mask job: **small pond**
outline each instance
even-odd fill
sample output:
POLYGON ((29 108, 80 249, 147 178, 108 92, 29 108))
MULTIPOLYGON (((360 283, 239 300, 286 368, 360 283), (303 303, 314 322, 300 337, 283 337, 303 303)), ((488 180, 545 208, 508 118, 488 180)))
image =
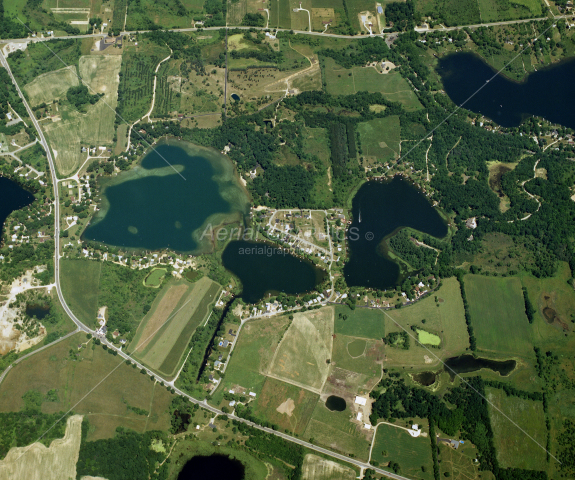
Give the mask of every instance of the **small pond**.
POLYGON ((346 400, 341 397, 332 395, 328 397, 325 403, 326 406, 329 410, 334 411, 343 412, 346 408, 346 400))
POLYGON ((514 360, 499 361, 482 358, 477 358, 470 354, 466 354, 458 357, 452 357, 446 360, 444 369, 450 374, 451 380, 453 380, 457 374, 474 372, 483 368, 487 368, 499 373, 502 376, 507 376, 516 368, 516 361, 514 360))
POLYGON ((178 475, 178 480, 194 480, 198 479, 205 480, 219 480, 223 479, 230 480, 243 480, 245 475, 245 470, 243 465, 239 460, 232 459, 225 455, 214 454, 209 456, 198 456, 194 457, 188 461, 178 475))
POLYGON ((232 92, 231 97, 234 101, 238 101, 240 100, 240 96, 238 94, 234 93, 233 94, 232 92))
POLYGON ((415 373, 412 377, 414 381, 424 386, 430 386, 434 384, 436 380, 436 375, 434 372, 426 371, 427 372, 423 372, 416 374, 415 373))
POLYGON ((44 319, 48 315, 50 311, 50 307, 48 305, 38 304, 27 304, 25 312, 27 316, 31 317, 35 317, 39 320, 44 319))

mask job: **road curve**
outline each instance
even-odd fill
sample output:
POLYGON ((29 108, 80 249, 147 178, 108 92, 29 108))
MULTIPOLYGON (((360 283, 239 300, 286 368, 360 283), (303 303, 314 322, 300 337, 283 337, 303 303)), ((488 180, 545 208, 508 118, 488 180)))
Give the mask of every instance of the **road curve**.
MULTIPOLYGON (((82 331, 93 334, 94 330, 85 325, 76 317, 68 306, 61 291, 60 280, 60 229, 59 225, 60 217, 59 192, 57 174, 52 154, 44 135, 36 118, 11 71, 6 59, 0 50, 0 61, 3 67, 7 70, 18 93, 23 102, 40 138, 41 143, 45 149, 50 168, 51 176, 54 188, 55 235, 54 233, 55 247, 54 266, 55 281, 58 298, 65 312, 76 325, 77 329, 58 340, 60 341, 82 331)), ((364 469, 372 469, 385 476, 397 480, 411 480, 409 479, 375 467, 363 462, 312 444, 298 438, 289 435, 254 423, 234 415, 228 415, 229 417, 263 431, 280 437, 286 440, 357 466, 364 469)), ((116 351, 119 356, 136 364, 138 368, 143 369, 150 375, 154 376, 157 380, 168 384, 169 382, 152 371, 106 340, 101 341, 109 348, 116 351)), ((188 399, 193 403, 197 404, 217 415, 226 415, 220 410, 211 406, 205 401, 201 401, 174 387, 173 388, 177 394, 188 399)), ((14 365, 51 345, 51 343, 20 358, 6 369, 0 376, 0 383, 14 365)))

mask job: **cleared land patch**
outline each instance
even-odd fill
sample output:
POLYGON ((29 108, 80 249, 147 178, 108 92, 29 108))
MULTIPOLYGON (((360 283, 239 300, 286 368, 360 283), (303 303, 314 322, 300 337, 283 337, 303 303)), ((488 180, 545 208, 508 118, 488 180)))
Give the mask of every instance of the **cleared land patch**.
POLYGON ((356 474, 354 470, 350 468, 333 461, 325 459, 313 454, 307 454, 304 459, 302 470, 302 476, 303 480, 352 480, 356 478, 356 474))
POLYGON ((519 468, 537 470, 546 470, 546 451, 539 447, 519 429, 508 420, 510 419, 518 425, 541 445, 546 445, 547 433, 542 402, 507 396, 503 390, 487 387, 486 396, 489 402, 490 419, 494 434, 494 441, 497 453, 497 457, 502 467, 519 468))
POLYGON ((381 364, 384 358, 384 346, 382 340, 361 340, 341 335, 336 335, 333 344, 333 348, 332 363, 339 368, 365 375, 364 385, 357 385, 368 391, 376 384, 381 375, 381 364))
POLYGON ((335 333, 350 336, 377 339, 382 339, 385 335, 385 317, 382 311, 376 309, 358 308, 352 310, 345 306, 335 306, 335 333))
POLYGON ((53 440, 49 448, 39 442, 26 447, 15 447, 10 450, 4 460, 0 460, 0 480, 20 479, 33 480, 58 480, 76 478, 76 463, 78 459, 81 439, 82 415, 74 415, 68 418, 66 432, 64 438, 53 440))
POLYGON ((319 396, 304 389, 271 378, 267 378, 263 388, 257 398, 254 410, 257 415, 279 426, 283 430, 288 430, 293 434, 301 435, 305 430, 317 403, 319 396))
POLYGON ((521 287, 521 281, 515 277, 501 278, 476 275, 465 275, 465 289, 470 308, 471 319, 479 349, 509 355, 533 356, 532 331, 526 315, 523 295, 521 287))
POLYGON ((390 116, 383 118, 378 118, 367 122, 359 123, 357 128, 360 136, 363 153, 370 163, 388 162, 398 157, 400 152, 400 122, 398 116, 390 116))
POLYGON ((433 480, 433 465, 430 442, 428 437, 412 437, 408 432, 403 429, 384 424, 380 424, 377 428, 377 431, 372 453, 371 459, 379 462, 380 466, 385 465, 391 461, 398 463, 401 468, 400 474, 412 478, 420 478, 426 480, 433 480), (424 472, 421 467, 426 467, 424 472))
POLYGON ((79 81, 76 72, 76 66, 71 66, 41 75, 37 77, 23 88, 29 94, 30 106, 35 106, 44 103, 50 103, 56 99, 65 97, 67 91, 70 87, 79 85, 79 81))
POLYGON ((63 296, 71 309, 78 318, 84 323, 91 326, 95 326, 97 317, 99 284, 101 268, 102 263, 89 260, 79 260, 61 259, 61 284, 63 296))
POLYGON ((326 361, 331 358, 334 315, 334 308, 328 307, 320 310, 296 314, 277 351, 270 369, 270 374, 278 378, 301 385, 320 392, 329 372, 329 365, 326 361))
POLYGON ((146 278, 144 282, 145 285, 155 288, 159 287, 164 277, 168 270, 162 268, 158 268, 153 270, 146 278))
POLYGON ((362 356, 364 352, 366 347, 366 340, 360 339, 356 339, 349 343, 348 343, 347 347, 348 353, 349 353, 351 357, 357 357, 362 356))

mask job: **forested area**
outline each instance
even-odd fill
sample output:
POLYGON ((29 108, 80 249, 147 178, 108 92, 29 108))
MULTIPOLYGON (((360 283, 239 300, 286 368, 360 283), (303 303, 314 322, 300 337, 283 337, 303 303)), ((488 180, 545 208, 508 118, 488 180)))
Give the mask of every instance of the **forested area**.
POLYGON ((427 265, 432 265, 435 263, 438 253, 434 249, 423 246, 416 246, 415 242, 405 230, 401 230, 399 233, 389 238, 388 242, 393 252, 408 263, 412 267, 417 270, 424 268, 427 265))
POLYGON ((27 113, 24 105, 17 92, 7 71, 3 68, 0 68, 0 82, 4 87, 0 91, 0 119, 6 119, 6 113, 10 112, 8 104, 23 118, 27 118, 27 113))
POLYGON ((67 91, 66 96, 68 101, 77 109, 81 111, 85 111, 85 105, 89 104, 92 105, 96 103, 104 94, 90 94, 87 87, 83 84, 74 87, 70 87, 67 91))

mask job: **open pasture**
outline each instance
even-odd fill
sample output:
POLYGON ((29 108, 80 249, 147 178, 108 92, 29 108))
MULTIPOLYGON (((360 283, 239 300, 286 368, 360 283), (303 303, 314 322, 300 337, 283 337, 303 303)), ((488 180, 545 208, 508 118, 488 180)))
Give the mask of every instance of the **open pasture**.
POLYGON ((390 117, 378 118, 367 122, 359 123, 357 129, 360 135, 361 145, 364 155, 370 164, 374 164, 388 162, 399 157, 400 151, 400 122, 398 116, 388 116, 390 117))
POLYGON ((63 295, 67 303, 76 316, 84 323, 92 327, 96 326, 97 322, 98 298, 101 267, 102 263, 94 261, 83 260, 61 259, 61 286, 63 295))
POLYGON ((523 295, 519 278, 513 277, 501 278, 476 275, 465 275, 465 289, 478 349, 508 355, 515 355, 533 357, 532 329, 526 315, 523 295))
POLYGON ((417 97, 405 79, 397 72, 392 72, 384 74, 379 73, 374 67, 355 67, 348 69, 340 66, 332 59, 328 57, 323 59, 325 71, 326 91, 334 95, 347 95, 354 94, 360 91, 366 91, 371 93, 380 92, 387 100, 401 103, 407 111, 412 111, 421 109, 422 107, 417 97))
POLYGON ((456 450, 439 441, 438 447, 439 451, 438 457, 441 461, 440 465, 440 471, 444 476, 447 471, 453 480, 494 480, 494 475, 488 471, 480 471, 478 464, 474 462, 478 455, 478 451, 476 447, 467 440, 464 444, 460 444, 459 448, 456 450))
POLYGON ((377 431, 372 453, 371 459, 379 462, 380 466, 384 466, 391 461, 398 463, 401 468, 400 474, 408 477, 429 480, 433 480, 433 464, 431 452, 431 446, 429 437, 412 437, 408 432, 401 428, 397 428, 386 424, 381 424, 377 427, 377 431), (421 468, 425 466, 425 471, 421 468))
POLYGON ((368 390, 375 385, 381 376, 382 363, 385 357, 384 346, 382 340, 370 340, 358 339, 337 334, 333 344, 332 362, 336 367, 361 374, 366 376, 364 387, 368 390), (362 348, 358 342, 364 343, 362 348))
POLYGON ((376 309, 360 308, 353 310, 346 306, 335 306, 335 333, 355 337, 359 337, 373 339, 382 339, 385 335, 385 317, 382 311, 376 309))
POLYGON ((157 288, 161 285, 162 281, 166 274, 168 270, 161 268, 153 269, 152 272, 148 275, 144 281, 145 285, 150 287, 157 288))
POLYGON ((320 392, 331 368, 327 362, 332 357, 332 337, 334 330, 334 308, 322 308, 324 309, 306 312, 296 313, 290 327, 286 333, 275 354, 270 371, 270 375, 297 385, 301 385, 313 391, 320 392))
POLYGON ((167 409, 172 397, 167 390, 151 381, 149 376, 141 374, 138 370, 126 365, 124 359, 106 352, 101 346, 95 346, 92 340, 88 341, 84 333, 80 333, 40 352, 16 365, 8 374, 0 386, 0 412, 18 411, 25 405, 22 397, 28 390, 36 390, 45 396, 49 390, 57 390, 57 402, 43 402, 42 411, 49 414, 67 410, 73 407, 75 413, 86 415, 92 426, 87 440, 112 437, 117 426, 132 428, 140 432, 157 429, 167 429, 169 425, 169 416, 167 409), (127 405, 148 411, 150 415, 139 415, 128 409, 127 405), (85 347, 78 351, 78 344, 87 343, 85 347), (93 392, 89 393, 101 380, 102 382, 93 392))
POLYGON ((352 469, 339 463, 321 457, 313 454, 307 454, 304 459, 302 470, 302 480, 354 480, 356 477, 356 472, 352 469))
POLYGON ((155 370, 169 376, 174 374, 177 367, 191 337, 198 325, 202 324, 209 312, 209 307, 217 298, 221 287, 207 277, 204 277, 190 286, 187 282, 174 284, 165 287, 163 294, 157 297, 152 307, 140 325, 130 348, 138 358, 155 370))
POLYGON ((31 107, 44 103, 50 103, 56 99, 65 98, 67 90, 71 87, 79 84, 75 66, 71 66, 46 73, 36 78, 24 87, 24 89, 28 95, 31 107))
POLYGON ((383 366, 409 366, 420 367, 437 365, 439 361, 435 356, 443 359, 464 353, 469 346, 469 338, 465 321, 463 304, 458 281, 453 277, 443 280, 443 284, 439 289, 423 299, 410 306, 386 312, 386 333, 407 331, 410 336, 410 346, 408 350, 389 346, 385 348, 386 359, 383 366), (416 343, 417 334, 411 330, 411 326, 419 327, 427 331, 437 334, 441 340, 440 348, 429 350, 416 343))
POLYGON ((302 435, 305 430, 317 403, 319 395, 312 393, 307 390, 271 378, 267 378, 262 389, 257 398, 254 409, 256 415, 269 421, 279 426, 283 430, 287 430, 292 434, 302 435))
POLYGON ((496 449, 498 460, 502 467, 520 468, 535 470, 546 470, 546 451, 540 445, 546 445, 547 433, 542 402, 514 397, 508 397, 503 390, 487 387, 486 396, 489 402, 489 409, 491 424, 494 435, 494 445, 496 449), (518 425, 539 444, 538 445, 517 427, 510 422, 511 420, 518 425))

